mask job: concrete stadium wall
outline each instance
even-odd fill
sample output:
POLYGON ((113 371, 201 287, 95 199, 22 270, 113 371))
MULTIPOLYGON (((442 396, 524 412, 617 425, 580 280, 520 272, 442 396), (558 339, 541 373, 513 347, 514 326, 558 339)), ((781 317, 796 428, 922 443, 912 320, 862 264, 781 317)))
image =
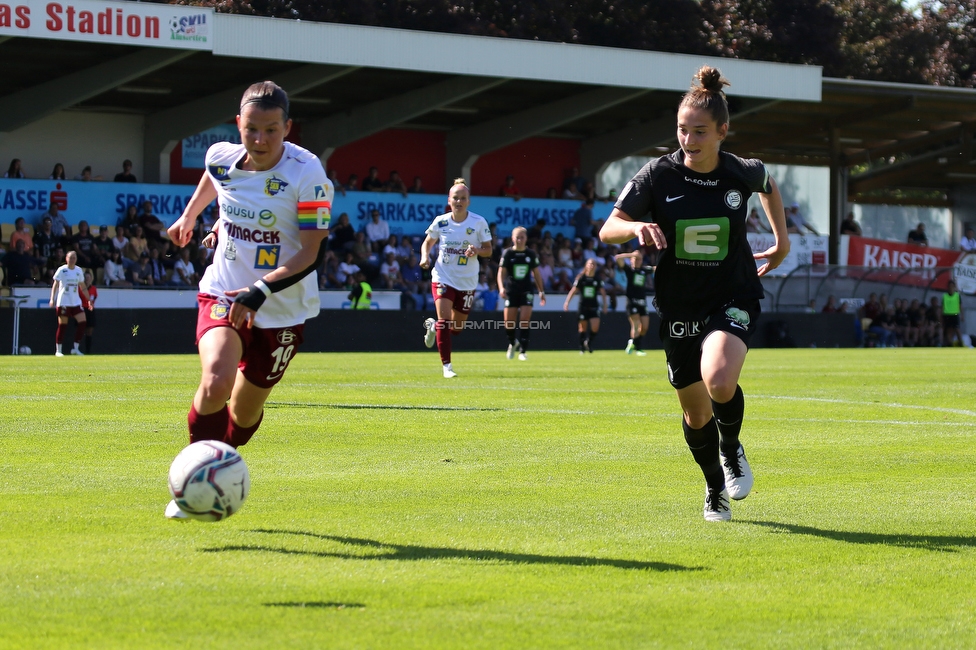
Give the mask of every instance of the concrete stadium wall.
MULTIPOLYGON (((362 312, 327 310, 307 323, 303 352, 422 351, 423 319, 434 314, 414 311, 372 311, 362 312)), ((98 311, 91 353, 98 354, 194 354, 195 309, 115 309, 98 311)), ((778 323, 784 323, 793 346, 800 347, 852 347, 856 346, 854 317, 846 314, 822 314, 773 313, 762 315, 751 347, 778 347, 784 342, 776 340, 774 333, 782 330, 778 323)), ((530 350, 576 350, 578 345, 575 313, 536 311, 534 315, 530 350)), ((500 312, 473 312, 470 320, 472 327, 455 340, 457 350, 503 350, 507 344, 500 312)), ((34 354, 53 354, 56 320, 53 310, 25 309, 20 312, 20 344, 29 346, 34 354)), ((604 316, 595 348, 599 350, 623 350, 629 335, 629 325, 625 313, 612 313, 604 316)), ((13 309, 0 309, 0 354, 12 354, 13 309)), ((645 349, 661 349, 657 317, 652 315, 650 333, 645 338, 645 349)), ((69 324, 65 339, 68 350, 74 333, 74 324, 69 324)))

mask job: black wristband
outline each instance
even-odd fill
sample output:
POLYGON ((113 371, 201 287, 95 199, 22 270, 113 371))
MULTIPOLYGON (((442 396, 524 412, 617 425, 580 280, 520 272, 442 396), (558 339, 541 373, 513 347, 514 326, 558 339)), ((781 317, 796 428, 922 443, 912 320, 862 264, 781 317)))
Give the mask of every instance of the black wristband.
POLYGON ((257 312, 267 298, 267 294, 260 288, 256 286, 251 286, 246 291, 238 294, 233 301, 257 312))

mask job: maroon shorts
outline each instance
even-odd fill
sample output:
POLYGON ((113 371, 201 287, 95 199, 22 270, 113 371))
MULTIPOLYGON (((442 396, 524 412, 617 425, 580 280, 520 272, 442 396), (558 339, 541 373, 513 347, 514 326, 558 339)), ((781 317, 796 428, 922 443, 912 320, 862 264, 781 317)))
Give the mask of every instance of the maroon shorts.
POLYGON ((435 282, 431 282, 431 287, 434 300, 443 299, 451 300, 455 311, 460 313, 467 314, 471 311, 474 303, 474 291, 462 291, 448 285, 435 282))
MULTIPOLYGON (((282 378, 287 367, 303 341, 304 323, 282 328, 258 328, 258 327, 235 329, 242 341, 243 353, 238 367, 246 379, 258 387, 271 388, 282 378)), ((198 294, 198 318, 196 336, 197 345, 205 332, 218 327, 232 327, 229 321, 230 301, 207 294, 198 294)))
POLYGON ((58 317, 75 317, 79 314, 83 313, 83 310, 81 306, 62 306, 57 308, 57 313, 58 317))

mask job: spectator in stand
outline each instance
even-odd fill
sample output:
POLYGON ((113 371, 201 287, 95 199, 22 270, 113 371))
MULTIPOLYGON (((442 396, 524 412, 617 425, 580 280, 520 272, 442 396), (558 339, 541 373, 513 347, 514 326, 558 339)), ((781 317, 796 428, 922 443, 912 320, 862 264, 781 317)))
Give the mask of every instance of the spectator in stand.
POLYGON ((552 291, 552 284, 555 273, 555 269, 553 255, 549 253, 541 253, 541 262, 538 268, 540 277, 542 280, 543 288, 552 291))
POLYGON ((70 249, 76 253, 77 257, 77 263, 83 268, 97 268, 103 265, 96 252, 94 238, 90 231, 88 222, 82 219, 78 224, 78 231, 71 239, 70 249))
POLYGON ((563 239, 556 249, 554 262, 555 267, 560 268, 564 268, 570 270, 574 268, 573 259, 573 255, 570 239, 563 239))
POLYGON ((596 192, 594 184, 587 180, 580 192, 584 200, 590 200, 595 202, 596 198, 596 192))
POLYGON ((66 263, 66 251, 59 243, 53 250, 51 254, 43 264, 44 272, 44 282, 50 286, 53 282, 54 274, 57 269, 66 263))
POLYGON ((95 251, 101 266, 109 259, 111 251, 115 248, 112 241, 108 234, 108 225, 100 225, 98 235, 94 240, 95 251))
POLYGON ((139 218, 138 208, 134 203, 127 206, 124 216, 119 218, 116 225, 124 227, 131 232, 136 225, 140 225, 139 218))
POLYGON ((57 203, 52 203, 49 207, 48 211, 41 216, 42 222, 45 217, 51 218, 51 231, 53 235, 58 241, 58 243, 63 244, 67 243, 72 234, 72 230, 66 219, 59 209, 57 203))
POLYGON ((78 181, 82 181, 86 182, 94 180, 101 181, 103 177, 99 176, 93 176, 91 166, 86 166, 79 175, 75 176, 74 180, 78 181))
POLYGON ((747 217, 746 224, 746 232, 759 233, 769 233, 772 231, 763 222, 756 208, 752 208, 747 217))
POLYGON ((9 249, 14 250, 18 241, 23 241, 25 244, 25 253, 32 255, 34 246, 33 237, 29 228, 27 227, 25 219, 22 217, 15 218, 14 231, 11 233, 9 249))
POLYGON ((381 251, 382 258, 385 260, 387 254, 391 252, 396 256, 399 242, 397 235, 391 234, 388 238, 386 242, 381 251))
POLYGON ((339 181, 338 172, 334 168, 329 174, 329 178, 333 183, 336 192, 342 196, 345 196, 346 192, 346 187, 339 181))
POLYGON ((394 252, 387 252, 383 263, 380 268, 380 275, 383 288, 389 290, 400 290, 404 289, 399 262, 398 263, 394 252))
POLYGON ((153 278, 152 269, 149 263, 150 259, 148 251, 140 254, 137 264, 129 270, 129 276, 130 280, 135 287, 153 286, 153 278))
POLYGON ((385 220, 381 219, 380 212, 374 209, 371 213, 371 222, 367 223, 365 227, 365 232, 369 241, 370 247, 373 253, 380 253, 388 240, 390 235, 389 226, 385 220))
POLYGON ((836 303, 836 299, 834 295, 829 295, 826 303, 822 310, 822 313, 835 313, 839 311, 836 303))
POLYGON ((132 287, 131 283, 127 278, 121 255, 120 249, 113 248, 105 262, 103 280, 105 286, 118 287, 132 287))
POLYGON ((798 203, 794 202, 786 213, 788 229, 791 221, 796 229, 796 234, 802 234, 805 229, 815 236, 819 236, 819 233, 814 229, 812 225, 807 222, 800 211, 800 207, 798 203))
POLYGON ((570 199, 583 199, 582 191, 587 181, 579 173, 579 168, 573 168, 564 182, 563 187, 563 198, 570 199))
POLYGON ((123 171, 115 175, 114 182, 121 182, 134 183, 138 182, 136 176, 131 172, 132 168, 132 161, 127 159, 122 162, 123 171))
POLYGON ((346 191, 360 191, 359 180, 357 174, 350 174, 346 183, 345 186, 346 191))
POLYGON ((415 253, 409 236, 403 234, 400 238, 395 251, 397 259, 401 264, 401 266, 406 263, 410 256, 415 253))
POLYGON ((853 211, 849 211, 840 225, 840 234, 845 235, 851 235, 860 236, 863 234, 860 226, 855 219, 853 211))
POLYGON ((386 191, 393 193, 400 193, 405 199, 408 195, 408 191, 402 179, 396 170, 392 170, 390 173, 388 182, 386 184, 386 191))
POLYGON ((965 230, 965 234, 960 241, 960 250, 964 252, 976 252, 976 236, 973 229, 968 226, 965 230))
POLYGON ((339 261, 333 250, 327 250, 324 256, 323 261, 318 270, 319 290, 340 288, 341 284, 337 278, 338 267, 339 261))
POLYGON ((373 166, 369 170, 368 176, 362 181, 362 191, 381 192, 386 191, 386 185, 379 177, 377 167, 373 166))
POLYGON ((883 310, 879 301, 876 293, 871 293, 862 308, 862 317, 867 319, 874 320, 883 310))
POLYGON ((45 214, 41 221, 40 227, 35 233, 33 237, 33 253, 35 260, 35 264, 40 268, 44 268, 48 259, 53 253, 60 241, 53 235, 52 220, 49 215, 45 214))
POLYGON ((39 277, 39 271, 36 265, 34 257, 26 252, 25 240, 19 239, 12 250, 8 251, 2 258, 2 264, 5 271, 4 285, 10 287, 17 285, 34 285, 36 282, 35 278, 39 277))
POLYGON ((534 250, 543 237, 546 221, 544 218, 539 218, 534 225, 527 229, 527 245, 534 250))
POLYGON ((330 243, 330 249, 338 253, 350 250, 354 244, 356 234, 354 229, 350 223, 348 214, 344 212, 340 214, 336 224, 330 231, 331 238, 330 243))
MULTIPOLYGON (((136 225, 130 235, 128 243, 122 252, 124 257, 134 263, 138 263, 141 256, 144 252, 148 260, 148 254, 149 246, 147 240, 143 234, 142 226, 136 225)), ((126 268, 132 268, 129 264, 126 268)))
POLYGON ((880 312, 872 321, 867 331, 876 337, 879 343, 879 347, 897 347, 897 339, 894 322, 894 309, 892 307, 880 312))
POLYGON ((555 187, 549 187, 546 193, 546 199, 558 199, 559 197, 557 191, 555 187))
POLYGON ((142 226, 144 235, 150 247, 161 251, 166 248, 167 240, 165 236, 166 228, 162 221, 153 213, 153 205, 151 201, 147 200, 143 202, 143 210, 139 217, 139 225, 142 226))
POLYGON ((910 304, 907 310, 908 314, 911 340, 911 345, 918 346, 924 344, 924 329, 925 311, 918 299, 913 299, 910 304))
POLYGON ((895 328, 895 332, 899 342, 899 348, 908 345, 913 345, 913 334, 908 313, 908 301, 904 299, 894 299, 894 307, 893 320, 895 328))
POLYGON ((909 231, 907 238, 907 243, 920 246, 928 246, 928 240, 925 231, 925 224, 920 222, 914 230, 909 231))
POLYGON ((585 241, 593 239, 593 230, 595 223, 593 219, 593 209, 594 203, 592 199, 585 199, 580 208, 577 209, 573 216, 574 236, 585 241))
POLYGON ((431 292, 424 278, 424 272, 415 253, 411 253, 401 268, 401 277, 404 287, 403 295, 405 307, 417 310, 427 310, 427 296, 431 292))
POLYGON ((190 258, 191 249, 189 246, 180 249, 178 260, 174 265, 170 283, 175 286, 195 286, 199 281, 199 277, 190 258))
POLYGON ((21 160, 15 158, 11 160, 7 172, 4 173, 4 178, 15 179, 21 179, 25 178, 24 174, 22 170, 21 160))
POLYGON ((355 262, 363 268, 372 264, 374 256, 366 235, 365 231, 360 231, 356 233, 356 238, 351 250, 354 256, 355 262))
POLYGON ((168 274, 160 258, 160 253, 158 248, 150 248, 149 253, 149 265, 154 286, 162 286, 168 283, 168 274))
POLYGON ((352 277, 356 273, 360 271, 360 267, 355 263, 355 257, 352 251, 346 253, 344 261, 338 265, 337 269, 336 278, 340 285, 347 288, 351 285, 352 277))
POLYGON ((111 240, 113 248, 117 249, 120 253, 124 253, 124 249, 128 245, 129 241, 128 236, 127 238, 128 231, 126 227, 121 225, 116 227, 116 232, 111 240))
POLYGON ((60 163, 56 163, 49 178, 49 179, 54 180, 66 180, 64 165, 60 163))
POLYGON ((499 190, 499 196, 513 198, 516 202, 522 197, 521 193, 515 183, 515 179, 513 175, 508 175, 505 180, 505 182, 499 190))
POLYGON ((408 193, 413 194, 423 194, 427 191, 423 188, 421 176, 415 176, 413 183, 414 184, 407 189, 408 193))

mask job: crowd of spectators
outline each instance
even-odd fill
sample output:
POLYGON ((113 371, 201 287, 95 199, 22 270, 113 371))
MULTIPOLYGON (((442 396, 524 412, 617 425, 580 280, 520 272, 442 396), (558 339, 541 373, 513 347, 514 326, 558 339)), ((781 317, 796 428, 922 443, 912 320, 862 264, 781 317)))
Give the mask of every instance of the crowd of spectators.
MULTIPOLYGON (((858 309, 852 309, 848 301, 839 301, 832 294, 822 309, 822 313, 857 313, 858 340, 866 347, 941 347, 944 343, 943 309, 940 296, 931 296, 927 305, 918 299, 897 298, 890 302, 886 294, 871 293, 865 302, 858 309)), ((811 302, 811 311, 815 311, 815 303, 811 302)))
MULTIPOLYGON (((131 172, 133 164, 127 159, 122 162, 122 171, 114 176, 114 182, 123 182, 134 183, 138 182, 137 177, 131 172)), ((13 158, 3 176, 10 179, 23 179, 27 178, 23 172, 21 159, 13 158)), ((91 166, 86 166, 72 179, 79 181, 103 181, 103 176, 93 174, 91 166)), ((54 165, 51 173, 47 178, 51 180, 67 180, 64 165, 59 162, 54 165)))

